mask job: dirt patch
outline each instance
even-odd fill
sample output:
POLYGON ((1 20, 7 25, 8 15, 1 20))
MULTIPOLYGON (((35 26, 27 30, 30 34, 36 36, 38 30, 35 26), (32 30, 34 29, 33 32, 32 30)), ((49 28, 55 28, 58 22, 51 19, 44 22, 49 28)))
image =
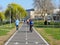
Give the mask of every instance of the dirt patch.
POLYGON ((4 36, 0 36, 0 45, 3 45, 11 36, 12 35, 16 32, 15 28, 11 30, 9 31, 11 32, 6 33, 8 34, 4 36))
POLYGON ((60 45, 60 40, 57 40, 56 43, 58 45, 60 45))

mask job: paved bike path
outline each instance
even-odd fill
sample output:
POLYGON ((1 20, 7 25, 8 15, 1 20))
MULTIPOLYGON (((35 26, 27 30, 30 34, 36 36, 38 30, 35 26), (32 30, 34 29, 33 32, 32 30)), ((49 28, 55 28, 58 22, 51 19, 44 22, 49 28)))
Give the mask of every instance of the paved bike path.
POLYGON ((33 32, 30 32, 29 30, 29 26, 27 24, 23 24, 22 26, 16 33, 13 37, 14 38, 9 39, 11 40, 7 42, 8 43, 4 45, 47 45, 49 44, 45 44, 47 43, 43 41, 45 40, 41 40, 43 39, 33 30, 33 32))

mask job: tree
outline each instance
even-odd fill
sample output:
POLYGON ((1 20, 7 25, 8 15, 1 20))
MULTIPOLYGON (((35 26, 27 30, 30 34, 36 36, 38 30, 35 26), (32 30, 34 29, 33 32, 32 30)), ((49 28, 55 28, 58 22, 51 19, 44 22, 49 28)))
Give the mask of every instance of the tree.
MULTIPOLYGON (((46 15, 54 13, 53 12, 54 7, 52 1, 53 0, 33 0, 34 2, 34 6, 36 10, 35 13, 37 13, 37 16, 39 13, 41 17, 45 19, 43 20, 46 21, 47 20, 46 15)), ((38 22, 38 20, 36 21, 38 22)), ((38 24, 39 23, 37 23, 37 24, 38 24)))
POLYGON ((54 8, 54 7, 51 0, 34 0, 34 6, 37 10, 39 12, 44 14, 47 13, 52 13, 52 12, 54 8))
POLYGON ((5 20, 5 16, 1 11, 0 13, 0 22, 4 21, 5 20))
POLYGON ((11 15, 11 19, 14 20, 17 18, 21 19, 19 18, 22 17, 22 18, 26 17, 27 14, 24 8, 20 5, 13 3, 12 4, 8 4, 8 6, 5 12, 5 16, 9 19, 11 15))

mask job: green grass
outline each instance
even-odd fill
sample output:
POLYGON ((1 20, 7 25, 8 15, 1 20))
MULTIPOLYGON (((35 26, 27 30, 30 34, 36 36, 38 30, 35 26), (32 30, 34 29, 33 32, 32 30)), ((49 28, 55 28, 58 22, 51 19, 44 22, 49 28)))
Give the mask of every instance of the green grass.
POLYGON ((0 27, 0 36, 7 35, 7 34, 11 29, 15 27, 16 26, 12 23, 10 27, 10 24, 2 25, 0 27))
POLYGON ((50 35, 53 36, 54 39, 60 40, 60 28, 44 28, 45 32, 50 35))
POLYGON ((58 41, 59 43, 60 37, 60 28, 39 28, 35 27, 38 33, 40 33, 47 42, 51 45, 56 45, 59 44, 55 42, 58 41), (52 43, 51 44, 51 42, 52 42, 52 43))
POLYGON ((45 25, 44 26, 43 21, 37 21, 39 22, 35 21, 34 22, 34 27, 36 28, 37 32, 41 34, 45 39, 46 41, 52 45, 56 45, 58 44, 54 41, 56 41, 60 40, 60 22, 55 23, 53 22, 50 23, 50 25, 45 25), (49 37, 50 37, 50 38, 49 39, 49 37), (51 43, 52 42, 54 43, 51 43))
POLYGON ((7 32, 10 32, 6 30, 0 30, 0 36, 7 35, 7 32))

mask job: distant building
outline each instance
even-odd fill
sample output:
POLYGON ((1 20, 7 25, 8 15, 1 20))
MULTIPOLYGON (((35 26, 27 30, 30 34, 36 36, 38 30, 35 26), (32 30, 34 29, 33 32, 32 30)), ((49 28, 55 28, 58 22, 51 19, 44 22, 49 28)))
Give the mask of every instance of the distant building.
POLYGON ((55 14, 60 11, 60 9, 54 9, 53 13, 55 14))
POLYGON ((27 10, 26 10, 28 14, 26 15, 28 15, 27 18, 37 19, 41 17, 41 16, 40 12, 39 14, 34 10, 36 9, 29 9, 27 10))
POLYGON ((27 9, 26 12, 27 10, 27 16, 28 14, 27 18, 34 18, 34 9, 27 9))
POLYGON ((60 22, 60 14, 59 13, 60 13, 60 9, 54 9, 54 12, 53 12, 53 19, 55 22, 60 22), (59 13, 58 12, 59 12, 59 13))
MULTIPOLYGON (((42 14, 38 11, 35 11, 35 9, 30 9, 26 10, 28 14, 26 15, 28 15, 27 18, 39 19, 45 19, 41 16, 44 16, 44 14, 40 15, 42 14)), ((49 14, 45 14, 45 16, 49 17, 51 16, 52 17, 54 21, 56 21, 60 22, 60 14, 57 13, 60 11, 60 9, 54 9, 53 12, 54 13, 49 16, 47 15, 49 14)), ((49 18, 48 17, 48 19, 49 19, 49 18)))

